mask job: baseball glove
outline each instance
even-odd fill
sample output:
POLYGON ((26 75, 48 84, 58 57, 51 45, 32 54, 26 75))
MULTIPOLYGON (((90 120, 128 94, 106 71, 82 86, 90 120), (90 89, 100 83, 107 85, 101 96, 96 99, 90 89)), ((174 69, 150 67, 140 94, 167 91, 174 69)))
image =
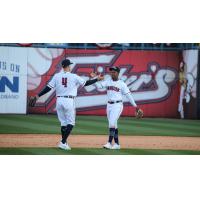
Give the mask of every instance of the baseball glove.
POLYGON ((28 103, 30 107, 34 107, 38 98, 36 97, 38 96, 31 96, 29 99, 29 103, 28 103))
POLYGON ((143 117, 143 110, 138 108, 137 107, 135 114, 136 118, 139 119, 143 117))

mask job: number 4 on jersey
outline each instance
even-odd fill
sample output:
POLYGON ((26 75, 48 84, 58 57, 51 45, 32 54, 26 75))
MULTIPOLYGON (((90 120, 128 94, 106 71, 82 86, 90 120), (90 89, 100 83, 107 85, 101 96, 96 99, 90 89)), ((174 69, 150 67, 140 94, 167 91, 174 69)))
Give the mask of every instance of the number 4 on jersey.
POLYGON ((62 78, 62 85, 64 85, 64 87, 67 87, 67 78, 62 78))

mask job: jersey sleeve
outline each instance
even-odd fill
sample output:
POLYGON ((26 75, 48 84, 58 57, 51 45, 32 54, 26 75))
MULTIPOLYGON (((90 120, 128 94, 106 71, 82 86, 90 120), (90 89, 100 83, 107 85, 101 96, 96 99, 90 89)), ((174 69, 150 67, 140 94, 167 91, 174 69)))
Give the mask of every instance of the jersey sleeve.
POLYGON ((127 93, 126 96, 129 100, 130 103, 135 107, 137 107, 137 104, 135 103, 135 99, 134 101, 132 94, 131 96, 131 93, 127 93))
POLYGON ((109 81, 106 80, 98 82, 98 88, 106 88, 108 84, 108 82, 109 81))
POLYGON ((47 85, 48 87, 53 88, 56 86, 56 75, 54 75, 52 79, 51 79, 47 85))
POLYGON ((86 82, 84 79, 77 75, 75 75, 76 80, 76 84, 82 86, 84 86, 86 82))
POLYGON ((130 93, 130 91, 127 85, 123 82, 122 81, 122 86, 121 91, 123 95, 127 95, 125 94, 130 93))

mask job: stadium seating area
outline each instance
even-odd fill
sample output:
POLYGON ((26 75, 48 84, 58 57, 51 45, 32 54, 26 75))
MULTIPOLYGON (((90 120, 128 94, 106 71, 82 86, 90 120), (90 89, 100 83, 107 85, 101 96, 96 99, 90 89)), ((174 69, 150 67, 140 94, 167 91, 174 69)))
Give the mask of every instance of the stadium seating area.
POLYGON ((200 44, 198 43, 1 43, 0 46, 13 46, 32 47, 50 48, 54 48, 77 49, 108 49, 123 50, 127 49, 140 50, 177 50, 194 49, 198 49, 200 48, 200 44))

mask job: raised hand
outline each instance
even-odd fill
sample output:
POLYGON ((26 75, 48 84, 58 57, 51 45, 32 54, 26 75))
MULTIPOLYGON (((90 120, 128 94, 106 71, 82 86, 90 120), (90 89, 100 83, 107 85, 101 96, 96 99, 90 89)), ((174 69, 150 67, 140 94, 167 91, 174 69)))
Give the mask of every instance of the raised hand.
POLYGON ((95 78, 97 75, 97 73, 95 72, 91 72, 90 75, 91 78, 95 78))

